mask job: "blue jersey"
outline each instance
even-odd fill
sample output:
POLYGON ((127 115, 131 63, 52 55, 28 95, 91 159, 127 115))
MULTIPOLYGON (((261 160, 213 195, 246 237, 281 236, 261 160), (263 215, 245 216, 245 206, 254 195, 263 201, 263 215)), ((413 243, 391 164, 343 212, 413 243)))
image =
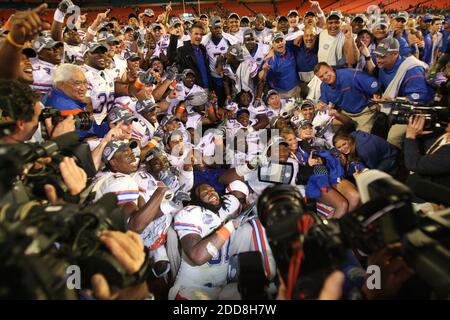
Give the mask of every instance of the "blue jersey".
POLYGON ((331 102, 331 103, 349 113, 359 113, 372 103, 368 100, 380 89, 380 84, 377 79, 359 70, 347 68, 348 69, 340 69, 336 70, 336 82, 334 86, 323 83, 321 85, 321 96, 319 100, 327 104, 331 102))
POLYGON ((58 109, 63 116, 73 115, 77 114, 82 111, 85 111, 86 104, 80 101, 75 100, 66 95, 65 93, 53 87, 43 98, 42 103, 47 107, 52 107, 58 109))
POLYGON ((315 66, 318 62, 318 41, 316 41, 316 45, 312 48, 308 49, 305 45, 303 41, 295 50, 295 55, 297 70, 299 72, 309 72, 313 71, 315 66))
POLYGON ((439 50, 443 53, 446 53, 447 47, 450 42, 450 32, 449 30, 445 30, 441 33, 443 34, 442 43, 442 44, 439 50))
POLYGON ((431 65, 432 60, 433 46, 432 34, 430 33, 428 33, 424 38, 425 46, 420 55, 419 56, 420 60, 430 65, 431 65))
POLYGON ((268 60, 270 67, 266 79, 271 88, 281 92, 285 92, 290 90, 294 88, 299 82, 299 77, 296 69, 295 50, 294 46, 291 40, 286 43, 286 51, 284 55, 275 52, 273 57, 268 60))
MULTIPOLYGON (((406 97, 408 100, 426 104, 434 99, 434 90, 430 87, 426 81, 425 72, 424 68, 417 66, 419 67, 414 67, 407 71, 400 86, 397 96, 400 97, 406 97)), ((400 65, 404 60, 400 55, 391 70, 381 69, 379 71, 379 79, 385 90, 386 89, 395 76, 400 65)))

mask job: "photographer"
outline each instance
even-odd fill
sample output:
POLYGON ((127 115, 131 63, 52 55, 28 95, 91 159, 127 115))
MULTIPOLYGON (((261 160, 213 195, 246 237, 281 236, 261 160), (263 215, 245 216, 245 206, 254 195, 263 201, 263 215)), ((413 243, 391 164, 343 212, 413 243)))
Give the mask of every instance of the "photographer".
MULTIPOLYGON (((404 58, 399 55, 400 46, 398 40, 391 37, 384 39, 379 43, 374 52, 376 56, 378 69, 378 78, 384 88, 384 92, 381 98, 375 96, 372 100, 379 103, 388 102, 393 99, 399 97, 406 97, 408 100, 425 104, 429 104, 433 101, 434 95, 434 91, 426 81, 425 68, 428 67, 424 63, 412 56, 404 58)), ((394 125, 390 128, 387 140, 395 146, 401 149, 404 135, 406 129, 406 125, 394 125)))
POLYGON ((425 153, 421 152, 420 145, 418 139, 420 136, 432 133, 429 131, 424 131, 425 118, 421 116, 410 117, 406 132, 406 138, 404 142, 405 164, 406 168, 413 173, 409 178, 408 184, 412 185, 417 178, 428 180, 434 183, 450 187, 450 124, 447 125, 446 132, 434 141, 432 145, 425 153))
MULTIPOLYGON (((143 242, 137 234, 131 231, 125 233, 116 231, 106 231, 101 234, 100 239, 119 262, 126 270, 131 275, 139 271, 145 260, 145 254, 143 242)), ((135 286, 126 288, 119 290, 110 286, 107 281, 104 275, 97 273, 91 279, 92 289, 92 293, 95 298, 101 300, 129 300, 133 299, 138 300, 144 299, 151 296, 149 289, 145 281, 135 286)))
MULTIPOLYGON (((2 123, 10 123, 11 127, 8 134, 1 134, 0 141, 7 144, 24 142, 30 140, 35 133, 39 126, 39 117, 41 113, 40 94, 31 90, 29 86, 18 81, 0 80, 0 99, 2 123)), ((50 118, 45 120, 45 124, 48 132, 51 137, 56 137, 68 132, 75 131, 74 121, 71 116, 54 126, 52 124, 50 118)))

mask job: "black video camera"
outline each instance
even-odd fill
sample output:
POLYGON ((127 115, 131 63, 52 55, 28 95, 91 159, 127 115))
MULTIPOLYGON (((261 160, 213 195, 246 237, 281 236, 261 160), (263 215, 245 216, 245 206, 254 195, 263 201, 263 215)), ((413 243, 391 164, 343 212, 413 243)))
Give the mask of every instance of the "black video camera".
POLYGON ((17 173, 23 172, 27 169, 20 179, 23 183, 27 197, 23 199, 16 199, 20 202, 26 202, 30 199, 39 198, 46 199, 44 187, 47 183, 54 186, 59 197, 69 202, 75 202, 79 201, 69 194, 67 186, 63 182, 59 166, 65 156, 74 157, 76 162, 86 173, 88 177, 93 177, 96 173, 95 167, 88 144, 78 142, 80 136, 74 132, 70 132, 53 139, 48 140, 41 144, 35 143, 24 143, 0 145, 0 162, 5 160, 15 165, 9 168, 2 167, 0 171, 0 176, 8 178, 0 182, 4 191, 10 190, 11 186, 11 181, 17 180, 17 173), (35 165, 37 161, 42 158, 51 158, 51 162, 45 162, 39 165, 35 165))
POLYGON ((409 266, 415 270, 419 278, 425 282, 438 296, 447 297, 450 292, 450 272, 448 268, 450 261, 450 210, 425 216, 415 213, 411 205, 412 193, 407 187, 386 174, 382 175, 378 170, 371 170, 362 173, 356 178, 363 202, 362 206, 338 220, 324 220, 307 208, 300 193, 293 186, 279 185, 265 189, 258 201, 258 215, 267 232, 268 238, 278 266, 287 284, 289 266, 293 255, 303 249, 304 256, 300 271, 301 276, 297 281, 292 298, 311 299, 317 298, 326 276, 334 270, 341 268, 346 261, 346 252, 353 249, 368 256, 392 243, 402 242, 402 255, 409 266), (299 223, 306 217, 313 222, 308 230, 299 230, 299 223))
MULTIPOLYGON (((89 112, 81 112, 73 116, 75 123, 75 127, 77 130, 88 131, 92 127, 93 123, 90 116, 89 112)), ((45 107, 41 112, 40 116, 40 120, 42 123, 45 119, 50 118, 52 119, 52 124, 54 125, 64 120, 65 117, 61 115, 60 110, 52 107, 45 107)))
POLYGON ((68 204, 61 206, 43 206, 36 202, 31 202, 15 207, 10 207, 4 210, 5 221, 1 224, 0 233, 0 257, 3 261, 0 267, 1 272, 0 281, 0 297, 5 298, 40 299, 69 299, 76 298, 75 294, 68 288, 67 283, 68 266, 78 266, 81 272, 80 277, 81 289, 91 288, 91 277, 97 273, 104 275, 111 287, 122 288, 136 285, 147 279, 150 270, 148 256, 140 270, 136 273, 131 275, 126 270, 99 239, 102 232, 108 230, 120 231, 125 232, 126 228, 124 216, 120 207, 116 205, 117 197, 111 193, 105 195, 95 204, 82 208, 76 205, 68 204), (15 273, 4 272, 6 270, 15 271, 15 273))
POLYGON ((411 116, 421 115, 425 117, 425 124, 424 128, 427 130, 446 129, 450 116, 450 112, 449 108, 438 106, 428 107, 416 102, 411 102, 406 99, 398 98, 397 99, 389 103, 393 106, 392 107, 391 112, 389 116, 389 121, 391 125, 398 124, 408 124, 411 116))

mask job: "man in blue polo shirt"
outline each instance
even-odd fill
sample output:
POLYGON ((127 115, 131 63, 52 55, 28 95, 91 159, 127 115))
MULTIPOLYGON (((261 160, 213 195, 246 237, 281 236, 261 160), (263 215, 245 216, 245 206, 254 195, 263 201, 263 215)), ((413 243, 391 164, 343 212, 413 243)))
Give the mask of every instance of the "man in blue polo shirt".
POLYGON ((295 48, 293 41, 285 41, 283 33, 278 31, 274 33, 272 43, 274 51, 273 55, 266 58, 264 63, 261 68, 259 75, 260 80, 266 80, 270 87, 278 91, 281 98, 286 99, 294 97, 300 97, 301 90, 299 86, 299 77, 296 69, 295 48))
POLYGON ((427 84, 425 70, 426 65, 412 56, 404 58, 399 55, 399 43, 396 38, 388 37, 380 42, 374 51, 377 58, 378 74, 378 78, 384 89, 384 98, 406 97, 408 100, 425 104, 432 102, 434 95, 433 89, 427 84), (390 89, 389 86, 394 79, 399 85, 392 85, 390 89), (399 68, 403 63, 405 63, 405 67, 399 68))
MULTIPOLYGON (((404 58, 399 55, 399 43, 395 38, 389 37, 382 40, 373 52, 377 55, 378 77, 384 91, 381 100, 377 102, 382 103, 400 97, 406 97, 409 101, 418 102, 426 105, 433 101, 435 92, 427 83, 425 69, 428 66, 413 56, 404 58)), ((390 130, 388 136, 388 142, 400 148, 401 148, 406 130, 406 125, 393 125, 390 130)), ((391 110, 389 104, 384 104, 382 111, 387 113, 391 110)))
POLYGON ((447 16, 444 21, 444 30, 442 31, 443 35, 442 42, 441 46, 439 50, 442 54, 446 52, 447 46, 449 42, 450 44, 450 16, 447 16))
POLYGON ((303 36, 295 51, 296 65, 300 80, 300 85, 302 89, 302 95, 304 99, 307 96, 309 89, 307 85, 311 81, 314 76, 314 68, 318 61, 318 39, 316 29, 312 27, 308 26, 305 27, 303 36))
POLYGON ((344 111, 342 112, 352 118, 358 125, 358 129, 370 133, 374 120, 374 112, 376 108, 370 100, 375 93, 380 89, 380 84, 377 79, 359 70, 348 68, 335 70, 325 62, 321 62, 315 66, 314 74, 322 81, 321 88, 321 95, 318 102, 326 105, 330 103, 344 111))

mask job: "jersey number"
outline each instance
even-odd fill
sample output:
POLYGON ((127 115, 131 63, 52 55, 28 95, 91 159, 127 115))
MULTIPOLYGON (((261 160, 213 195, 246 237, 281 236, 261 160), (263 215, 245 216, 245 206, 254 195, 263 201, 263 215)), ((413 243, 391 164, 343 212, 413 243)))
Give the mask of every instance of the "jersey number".
POLYGON ((108 113, 112 108, 114 103, 115 97, 113 92, 111 92, 107 97, 106 93, 100 93, 97 98, 98 102, 99 100, 98 108, 93 112, 97 113, 102 113, 105 107, 108 113))

